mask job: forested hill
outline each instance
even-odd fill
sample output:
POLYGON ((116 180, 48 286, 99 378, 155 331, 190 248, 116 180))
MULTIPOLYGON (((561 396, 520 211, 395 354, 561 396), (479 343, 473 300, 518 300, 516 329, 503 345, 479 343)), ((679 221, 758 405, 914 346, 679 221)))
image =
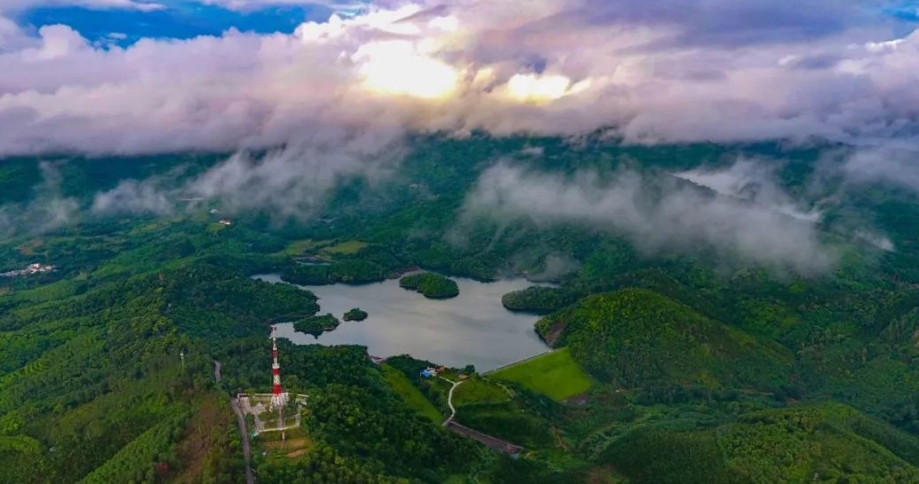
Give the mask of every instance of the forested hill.
POLYGON ((18 292, 8 299, 0 322, 4 331, 0 388, 0 411, 4 416, 4 452, 0 453, 5 482, 74 482, 94 471, 97 476, 117 477, 116 482, 125 482, 152 469, 151 462, 158 459, 172 466, 182 459, 195 459, 183 465, 209 465, 208 472, 227 480, 236 461, 231 422, 227 417, 228 399, 214 390, 211 357, 217 354, 214 349, 233 339, 262 334, 265 320, 277 316, 315 311, 315 300, 302 291, 253 281, 211 266, 202 265, 105 282, 81 294, 73 294, 70 280, 18 292), (183 448, 208 443, 203 455, 182 455, 202 450, 183 448))
POLYGON ((563 483, 665 484, 846 482, 912 484, 919 481, 919 287, 919 199, 914 193, 882 184, 851 186, 823 171, 840 146, 742 145, 627 146, 590 136, 573 143, 556 139, 487 137, 477 133, 463 140, 423 135, 410 140, 408 155, 381 180, 341 175, 332 189, 307 193, 307 206, 250 207, 230 196, 190 201, 168 187, 184 186, 225 159, 215 154, 126 158, 0 159, 0 273, 0 323, 0 482, 244 483, 241 437, 229 403, 232 394, 270 390, 270 323, 302 321, 327 312, 313 294, 290 285, 254 281, 252 274, 277 274, 283 281, 301 284, 371 283, 421 270, 438 274, 431 295, 455 295, 449 278, 464 277, 487 281, 507 276, 527 276, 540 286, 494 298, 510 309, 544 315, 535 329, 558 350, 495 373, 477 374, 473 368, 445 369, 447 380, 465 382, 455 388, 446 380, 421 378, 420 370, 441 365, 404 356, 375 365, 362 347, 295 346, 280 339, 284 388, 310 396, 302 427, 285 441, 253 438, 253 467, 259 483, 563 483), (823 218, 805 227, 812 243, 832 255, 832 264, 774 265, 696 238, 680 245, 648 244, 611 218, 569 217, 537 196, 522 198, 526 208, 541 207, 542 213, 476 211, 469 194, 495 188, 478 180, 497 166, 513 187, 527 183, 567 190, 609 188, 620 174, 639 177, 652 206, 673 189, 703 203, 735 203, 733 199, 671 175, 689 170, 723 170, 750 156, 776 161, 774 185, 788 196, 817 199, 823 218), (527 449, 515 460, 441 427, 455 408, 456 422, 527 449), (117 203, 104 206, 97 197, 119 187, 117 203), (32 263, 54 266, 52 270, 22 273, 32 263), (222 381, 215 383, 214 360, 221 362, 222 381))
POLYGON ((635 484, 670 483, 689 483, 736 484, 778 482, 871 482, 916 482, 919 478, 919 462, 917 441, 914 437, 874 421, 845 406, 828 404, 751 413, 736 421, 706 429, 688 430, 647 427, 632 431, 605 450, 602 458, 630 477, 635 484))
POLYGON ((698 386, 713 389, 752 389, 767 391, 787 386, 794 357, 790 351, 767 340, 760 341, 744 332, 710 320, 686 306, 646 290, 629 289, 612 293, 589 296, 571 308, 541 320, 536 326, 540 334, 553 339, 555 346, 568 346, 577 361, 599 380, 627 388, 666 386, 698 386))

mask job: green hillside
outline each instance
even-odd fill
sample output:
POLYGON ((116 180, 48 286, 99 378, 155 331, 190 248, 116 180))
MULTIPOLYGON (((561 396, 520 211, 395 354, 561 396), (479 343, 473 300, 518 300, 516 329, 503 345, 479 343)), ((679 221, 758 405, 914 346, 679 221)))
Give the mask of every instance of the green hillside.
POLYGON ((639 427, 610 446, 603 454, 602 460, 611 464, 634 484, 783 484, 810 482, 825 483, 905 484, 919 482, 919 438, 878 422, 845 405, 825 404, 798 408, 757 412, 745 415, 737 421, 706 430, 683 431, 657 427, 639 427))
POLYGON ((790 353, 762 343, 749 335, 706 318, 689 307, 647 290, 630 289, 587 297, 573 307, 545 318, 537 324, 537 329, 543 337, 554 342, 555 346, 568 346, 574 359, 598 379, 628 388, 659 385, 697 385, 712 389, 724 387, 749 387, 767 389, 781 385, 785 380, 791 360, 790 353))
POLYGON ((156 176, 163 184, 180 183, 223 158, 191 155, 59 160, 60 196, 81 206, 68 224, 45 228, 39 159, 5 160, 0 167, 0 229, 0 271, 19 270, 33 263, 54 264, 55 271, 0 280, 0 483, 93 482, 245 482, 241 438, 229 400, 239 392, 263 392, 271 389, 269 324, 311 317, 322 302, 307 290, 255 280, 250 276, 271 274, 301 285, 375 282, 419 271, 480 280, 526 276, 556 284, 489 296, 512 310, 549 315, 538 324, 539 333, 559 351, 489 375, 477 375, 472 367, 446 371, 468 375, 453 395, 457 423, 526 448, 513 460, 440 426, 441 416, 449 415, 449 381, 420 377, 420 370, 446 363, 397 356, 375 366, 364 347, 279 344, 284 389, 309 395, 310 411, 286 444, 254 439, 252 465, 260 483, 332 483, 629 484, 756 483, 915 483, 919 433, 919 266, 919 196, 875 186, 829 208, 819 236, 842 255, 835 270, 812 276, 781 273, 701 247, 650 253, 618 233, 576 224, 547 224, 524 217, 497 221, 464 213, 464 202, 483 170, 533 144, 543 148, 544 156, 526 162, 535 171, 575 172, 585 167, 607 174, 626 166, 649 173, 718 166, 743 156, 781 160, 783 188, 802 191, 818 152, 768 145, 735 147, 710 145, 636 147, 587 140, 575 150, 563 140, 473 137, 462 139, 417 138, 395 177, 371 187, 349 179, 328 194, 328 203, 304 220, 279 220, 276 213, 232 209, 231 200, 208 199, 197 205, 176 199, 172 215, 92 213, 93 196, 122 182, 156 176), (834 221, 848 212, 872 221, 897 247, 888 252, 850 241, 834 221), (207 229, 222 217, 233 217, 232 226, 218 232, 207 229), (222 363, 222 381, 216 383, 214 360, 222 363))
POLYGON ((533 391, 544 394, 558 401, 586 392, 591 387, 592 383, 588 377, 572 357, 568 348, 558 350, 538 356, 521 363, 502 368, 489 375, 494 378, 516 382, 533 391))
POLYGON ((436 423, 441 423, 444 417, 436 407, 416 388, 411 383, 405 375, 392 367, 384 364, 381 368, 383 375, 387 382, 393 389, 408 405, 436 423))

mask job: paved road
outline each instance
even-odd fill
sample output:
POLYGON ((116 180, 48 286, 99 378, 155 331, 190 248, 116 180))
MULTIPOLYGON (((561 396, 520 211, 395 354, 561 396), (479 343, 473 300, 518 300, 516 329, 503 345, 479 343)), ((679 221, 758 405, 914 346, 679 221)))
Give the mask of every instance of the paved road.
POLYGON ((519 454, 523 451, 522 447, 504 441, 454 422, 450 422, 447 426, 449 429, 460 434, 478 441, 495 450, 511 455, 515 455, 519 454))
POLYGON ((235 398, 231 398, 231 405, 237 417, 238 424, 242 437, 243 454, 245 463, 246 479, 246 484, 254 484, 254 476, 251 467, 251 452, 248 432, 247 431, 245 419, 239 407, 235 398))
POLYGON ((476 440, 495 450, 512 455, 516 455, 523 451, 522 447, 504 441, 454 422, 456 411, 452 403, 453 391, 465 381, 454 382, 443 377, 438 377, 452 384, 452 386, 448 394, 448 405, 451 411, 451 415, 442 423, 443 426, 460 434, 476 440))
MULTIPOLYGON (((254 484, 254 475, 251 466, 251 450, 248 431, 244 416, 238 405, 236 398, 231 397, 230 402, 232 408, 237 418, 238 427, 241 434, 246 476, 246 484, 254 484)), ((221 383, 221 363, 214 359, 214 376, 216 383, 221 383)))
POLYGON ((445 378, 441 377, 440 378, 452 384, 452 386, 448 394, 448 405, 451 411, 451 415, 441 424, 446 427, 453 421, 456 411, 452 403, 453 393, 456 387, 463 383, 463 381, 455 382, 445 378))

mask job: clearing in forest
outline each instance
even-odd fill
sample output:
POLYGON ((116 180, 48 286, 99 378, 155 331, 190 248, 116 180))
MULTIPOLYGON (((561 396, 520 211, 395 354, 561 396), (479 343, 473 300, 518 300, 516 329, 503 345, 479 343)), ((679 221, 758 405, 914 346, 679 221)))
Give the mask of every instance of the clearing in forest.
POLYGON ((382 365, 382 369, 384 377, 397 394, 410 406, 429 418, 433 421, 439 424, 444 418, 440 411, 416 388, 402 372, 388 365, 382 365))
POLYGON ((590 378, 572 357, 568 348, 563 348, 498 370, 488 375, 493 378, 516 382, 535 392, 544 394, 555 400, 560 401, 587 391, 592 385, 590 378))
POLYGON ((350 240, 322 249, 323 252, 331 254, 353 255, 369 245, 367 243, 355 240, 350 240))
POLYGON ((453 403, 458 406, 469 404, 495 404, 507 402, 510 398, 506 390, 497 384, 475 376, 458 386, 454 392, 453 403))
POLYGON ((312 239, 300 239, 290 242, 288 245, 281 253, 291 256, 297 256, 302 255, 308 251, 323 243, 323 241, 315 241, 312 239))
POLYGON ((286 459, 292 460, 304 455, 314 448, 316 444, 306 433, 303 429, 292 429, 285 432, 287 438, 283 439, 280 433, 262 434, 258 437, 262 440, 261 444, 263 448, 267 453, 267 457, 272 460, 286 459))

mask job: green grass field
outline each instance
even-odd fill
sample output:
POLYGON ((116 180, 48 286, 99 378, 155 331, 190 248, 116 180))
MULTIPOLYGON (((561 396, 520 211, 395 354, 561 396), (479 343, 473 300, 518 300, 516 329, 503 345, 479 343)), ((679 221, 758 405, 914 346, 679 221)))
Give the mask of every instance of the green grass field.
POLYGON ((309 239, 301 239, 289 243, 288 245, 281 253, 285 255, 294 256, 302 255, 307 251, 322 243, 309 239))
POLYGON ((382 368, 384 377, 390 385, 402 399, 413 408, 437 423, 441 423, 444 417, 441 413, 408 379, 403 373, 387 365, 383 365, 382 368))
POLYGON ((580 394, 586 391, 592 386, 592 382, 584 371, 575 361, 566 347, 543 355, 521 363, 501 369, 488 375, 493 378, 516 382, 535 392, 544 394, 558 401, 580 394))
POLYGON ((323 252, 330 254, 334 254, 353 255, 369 245, 367 243, 355 240, 350 240, 322 249, 323 252))
POLYGON ((481 403, 500 403, 508 401, 510 398, 506 391, 497 384, 474 377, 458 386, 454 391, 453 400, 454 405, 459 405, 481 403))

